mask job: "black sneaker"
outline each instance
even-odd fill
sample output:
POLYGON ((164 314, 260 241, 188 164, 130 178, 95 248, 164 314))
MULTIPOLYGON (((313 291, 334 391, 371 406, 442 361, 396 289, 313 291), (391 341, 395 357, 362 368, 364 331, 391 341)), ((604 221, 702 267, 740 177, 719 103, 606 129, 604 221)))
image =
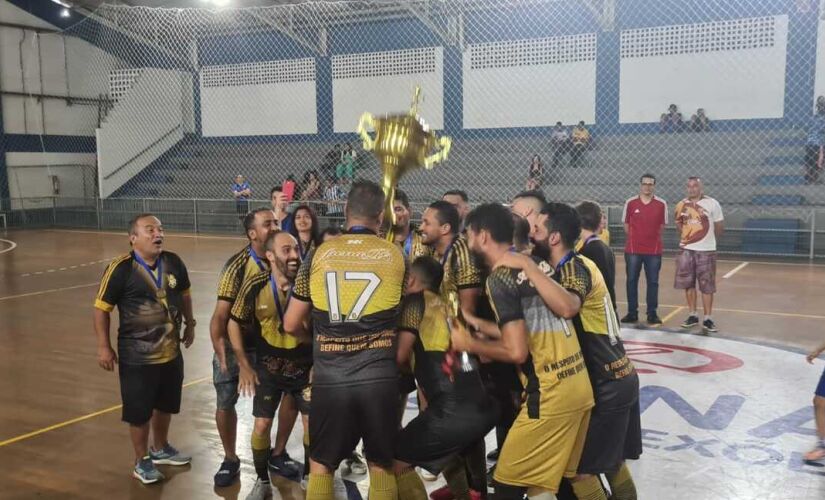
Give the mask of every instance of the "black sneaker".
POLYGON ((699 320, 698 316, 694 315, 690 315, 680 326, 684 329, 689 329, 694 327, 698 325, 699 324, 699 320))
POLYGON ((713 333, 717 332, 718 330, 715 324, 712 320, 713 319, 705 319, 703 323, 702 324, 702 329, 704 334, 713 333))
POLYGON ((276 456, 270 456, 268 463, 269 469, 276 474, 291 479, 300 478, 301 472, 297 463, 289 456, 287 452, 281 454, 276 456))
POLYGON ((620 319, 621 323, 637 323, 638 321, 638 315, 629 313, 620 319))
POLYGON ((217 487, 227 487, 234 483, 234 481, 239 477, 240 461, 224 460, 221 465, 218 471, 214 476, 214 485, 217 487))
POLYGON ((658 316, 658 315, 654 313, 655 314, 649 314, 647 317, 647 324, 650 326, 658 326, 662 325, 662 321, 658 316))
POLYGON ((499 455, 499 449, 497 448, 489 452, 486 456, 486 458, 491 461, 495 461, 498 459, 499 455))

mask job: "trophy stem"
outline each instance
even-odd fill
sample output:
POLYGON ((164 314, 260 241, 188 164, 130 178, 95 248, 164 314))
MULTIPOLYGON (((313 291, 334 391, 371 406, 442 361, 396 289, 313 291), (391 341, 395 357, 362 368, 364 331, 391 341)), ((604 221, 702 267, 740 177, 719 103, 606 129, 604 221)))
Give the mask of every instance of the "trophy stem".
POLYGON ((382 181, 382 188, 385 195, 384 222, 387 227, 385 235, 386 239, 391 242, 394 241, 396 217, 394 211, 394 203, 398 180, 399 180, 398 165, 386 163, 382 165, 383 174, 382 181))

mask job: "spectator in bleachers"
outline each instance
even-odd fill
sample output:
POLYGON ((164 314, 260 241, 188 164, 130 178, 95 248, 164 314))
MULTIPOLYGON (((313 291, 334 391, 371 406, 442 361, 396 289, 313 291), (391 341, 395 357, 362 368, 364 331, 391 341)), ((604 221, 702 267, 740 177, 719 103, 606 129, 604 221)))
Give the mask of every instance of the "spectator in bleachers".
POLYGON ((320 178, 316 170, 310 170, 304 174, 303 181, 301 185, 301 189, 300 200, 306 202, 310 202, 319 200, 323 198, 323 186, 320 178))
POLYGON ((572 135, 571 161, 570 163, 571 167, 577 168, 581 166, 582 158, 589 145, 591 138, 590 133, 585 126, 584 121, 581 121, 573 128, 572 135))
POLYGON ((320 242, 324 243, 339 236, 343 234, 340 228, 336 226, 329 226, 322 231, 320 235, 320 242))
POLYGON ((249 205, 248 201, 251 196, 252 191, 249 182, 244 179, 244 176, 240 174, 236 176, 235 181, 231 188, 234 197, 236 202, 236 210, 241 221, 249 211, 249 205))
POLYGON ((540 155, 534 155, 531 162, 528 172, 528 178, 526 188, 528 190, 536 190, 541 188, 544 182, 544 168, 540 155))
MULTIPOLYGON (((335 219, 339 219, 343 217, 344 211, 344 201, 346 200, 347 192, 343 186, 347 179, 334 180, 330 179, 325 190, 323 198, 326 203, 326 216, 335 219)), ((337 223, 338 221, 332 221, 337 223)))
POLYGON ((336 178, 339 179, 345 177, 351 180, 354 176, 356 152, 355 152, 350 144, 345 144, 345 145, 341 153, 340 161, 336 169, 336 178))
POLYGON ((454 206, 459 213, 460 221, 460 232, 464 234, 465 228, 464 222, 470 210, 468 194, 462 190, 451 190, 444 193, 442 197, 442 200, 447 202, 454 206))
POLYGON ((281 186, 274 186, 270 192, 270 200, 273 212, 281 230, 288 232, 291 232, 292 222, 292 217, 288 210, 289 203, 285 195, 281 186))
POLYGON ((295 208, 293 215, 293 224, 289 232, 295 237, 298 243, 299 253, 303 262, 312 250, 320 243, 319 239, 320 231, 319 222, 314 210, 308 204, 302 204, 295 208))
POLYGON ((812 184, 817 182, 825 163, 823 156, 825 156, 825 123, 825 96, 818 96, 816 103, 816 111, 810 125, 806 141, 805 154, 805 164, 806 168, 805 179, 806 184, 812 184))
POLYGON ((568 131, 559 120, 556 124, 551 133, 551 146, 553 150, 553 157, 552 166, 554 169, 559 167, 560 162, 563 157, 566 156, 570 148, 570 139, 568 131))
POLYGON ((682 115, 675 104, 671 104, 668 108, 668 112, 661 115, 660 122, 660 132, 681 132, 683 124, 683 119, 682 115))
POLYGON ((326 178, 335 178, 337 166, 340 162, 341 158, 341 148, 340 144, 336 144, 325 156, 321 168, 322 175, 326 178))
POLYGON ((710 124, 709 119, 706 114, 704 108, 698 108, 696 113, 691 118, 690 125, 690 129, 695 132, 706 132, 710 130, 710 124))

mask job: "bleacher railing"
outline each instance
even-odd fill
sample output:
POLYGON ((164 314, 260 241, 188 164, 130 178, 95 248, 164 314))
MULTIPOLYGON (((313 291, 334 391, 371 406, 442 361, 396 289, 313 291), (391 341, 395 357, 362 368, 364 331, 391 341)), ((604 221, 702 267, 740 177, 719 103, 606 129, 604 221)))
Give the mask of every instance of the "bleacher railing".
MULTIPOLYGON (((8 230, 28 230, 58 228, 125 232, 129 220, 139 213, 152 213, 159 217, 167 231, 172 233, 235 234, 242 238, 241 216, 233 199, 186 199, 132 198, 104 199, 51 197, 0 199, 0 213, 5 214, 8 230)), ((782 208, 781 213, 765 208, 750 206, 723 206, 726 230, 718 242, 719 254, 748 257, 805 259, 812 261, 825 258, 825 207, 782 208)), ((606 206, 611 237, 611 247, 616 251, 623 251, 625 236, 622 220, 622 206, 606 206)), ((345 202, 311 201, 307 203, 315 209, 322 227, 343 224, 343 214, 328 214, 334 205, 341 209, 345 202)), ((675 226, 672 222, 666 227, 663 238, 666 253, 674 253, 678 248, 678 236, 675 226)), ((426 203, 412 203, 413 219, 417 220, 426 207, 426 203)), ((248 209, 271 206, 269 200, 248 200, 248 209)), ((294 202, 292 208, 303 202, 294 202)))

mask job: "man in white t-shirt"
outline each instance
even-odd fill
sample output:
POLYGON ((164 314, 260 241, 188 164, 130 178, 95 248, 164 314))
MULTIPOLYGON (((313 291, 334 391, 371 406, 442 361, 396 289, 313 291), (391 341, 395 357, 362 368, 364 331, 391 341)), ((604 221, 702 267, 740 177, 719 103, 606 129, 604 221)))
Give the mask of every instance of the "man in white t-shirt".
POLYGON ((685 289, 689 312, 689 316, 681 326, 685 329, 690 329, 699 324, 696 289, 697 283, 702 296, 704 315, 702 326, 704 334, 718 331, 711 317, 715 287, 717 237, 723 233, 723 214, 719 201, 703 195, 703 185, 700 177, 689 177, 687 185, 687 197, 677 204, 675 214, 675 222, 680 235, 680 250, 676 258, 675 289, 685 289))

